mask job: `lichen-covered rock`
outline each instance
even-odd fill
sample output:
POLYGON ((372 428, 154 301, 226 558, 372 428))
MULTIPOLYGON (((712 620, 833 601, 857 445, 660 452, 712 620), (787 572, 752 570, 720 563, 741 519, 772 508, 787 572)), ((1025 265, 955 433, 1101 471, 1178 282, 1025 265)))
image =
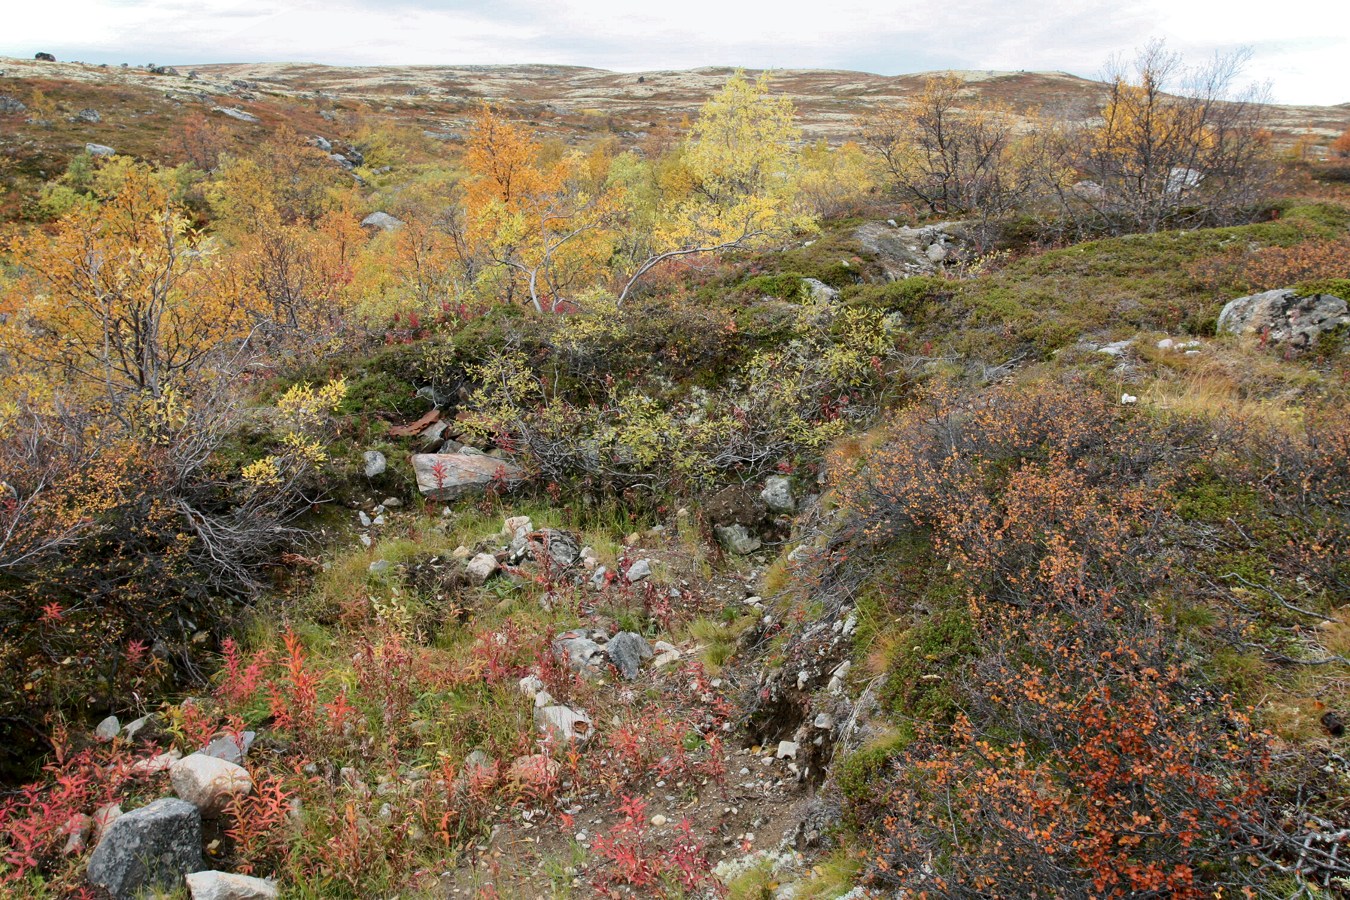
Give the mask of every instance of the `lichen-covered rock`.
POLYGON ((751 533, 744 525, 736 524, 728 526, 714 526, 714 532, 720 544, 728 551, 740 555, 747 555, 761 548, 761 542, 759 538, 751 533))
POLYGON ((1326 294, 1300 296, 1293 289, 1278 289, 1234 299, 1224 306, 1218 318, 1217 332, 1258 338, 1272 345, 1287 345, 1296 349, 1308 348, 1321 334, 1340 326, 1350 326, 1350 316, 1345 299, 1326 294))
POLYGON ((87 878, 93 884, 105 888, 115 900, 134 897, 145 888, 173 889, 181 884, 185 874, 202 870, 202 828, 199 810, 192 804, 176 798, 164 798, 117 818, 108 828, 90 857, 87 878))
POLYGON ((796 501, 792 492, 791 479, 781 476, 772 476, 767 479, 764 489, 760 493, 760 497, 771 511, 781 514, 790 514, 796 511, 796 501))
POLYGON ((630 681, 635 680, 638 676, 642 661, 653 656, 652 649, 644 638, 634 632, 619 632, 605 645, 605 652, 622 677, 630 681))

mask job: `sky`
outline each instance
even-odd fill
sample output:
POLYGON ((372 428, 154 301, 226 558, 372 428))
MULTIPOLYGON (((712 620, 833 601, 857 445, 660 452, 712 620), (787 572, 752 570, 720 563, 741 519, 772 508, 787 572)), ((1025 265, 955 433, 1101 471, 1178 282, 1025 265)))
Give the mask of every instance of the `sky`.
POLYGON ((1247 47, 1250 53, 1243 80, 1268 84, 1274 102, 1305 104, 1350 103, 1350 4, 1344 0, 1301 0, 1292 8, 1262 0, 803 0, 495 0, 37 0, 6 11, 0 31, 0 55, 30 57, 39 50, 82 62, 181 65, 223 62, 295 61, 347 65, 550 63, 633 71, 719 66, 852 69, 890 75, 942 69, 1059 70, 1087 77, 1098 75, 1112 54, 1129 55, 1157 38, 1194 64, 1247 47))

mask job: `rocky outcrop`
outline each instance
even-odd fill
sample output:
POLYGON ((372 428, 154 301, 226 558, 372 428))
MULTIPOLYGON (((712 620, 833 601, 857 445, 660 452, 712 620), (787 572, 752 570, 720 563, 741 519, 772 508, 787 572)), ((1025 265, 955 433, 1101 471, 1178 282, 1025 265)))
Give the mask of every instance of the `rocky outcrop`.
POLYGON ((918 227, 899 226, 886 222, 872 222, 858 227, 854 232, 854 236, 864 250, 876 259, 888 280, 899 280, 913 276, 933 274, 945 264, 969 255, 973 245, 961 222, 946 222, 918 227))
POLYGON ((1286 345, 1295 349, 1304 349, 1312 345, 1320 335, 1340 326, 1350 325, 1350 316, 1345 299, 1326 294, 1300 295, 1292 289, 1278 289, 1234 299, 1224 306, 1218 318, 1217 332, 1257 338, 1271 345, 1286 345))

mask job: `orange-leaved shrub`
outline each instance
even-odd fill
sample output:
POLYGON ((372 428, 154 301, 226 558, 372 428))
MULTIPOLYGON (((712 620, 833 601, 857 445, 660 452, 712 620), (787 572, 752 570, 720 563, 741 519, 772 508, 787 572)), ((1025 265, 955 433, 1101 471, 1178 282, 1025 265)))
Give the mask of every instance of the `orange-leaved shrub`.
POLYGON ((1256 886, 1275 876, 1275 861, 1293 842, 1277 825, 1270 738, 1252 725, 1240 702, 1206 679, 1196 661, 1198 649, 1159 612, 1170 592, 1183 590, 1189 562, 1176 546, 1171 497, 1206 434, 1192 427, 1155 422, 1144 412, 1112 404, 1083 382, 1000 388, 968 399, 940 388, 895 419, 871 454, 837 462, 840 498, 854 542, 883 545, 896 537, 922 535, 948 563, 949 577, 978 645, 961 669, 936 675, 955 685, 957 712, 952 723, 921 722, 859 805, 872 845, 867 875, 873 884, 920 896, 1003 896, 1198 897, 1256 886))

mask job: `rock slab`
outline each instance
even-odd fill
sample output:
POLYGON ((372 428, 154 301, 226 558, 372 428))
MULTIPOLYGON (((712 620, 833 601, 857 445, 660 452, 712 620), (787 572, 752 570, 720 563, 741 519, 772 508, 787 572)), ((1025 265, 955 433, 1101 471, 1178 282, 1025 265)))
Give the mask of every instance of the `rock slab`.
POLYGON ((173 889, 182 883, 185 874, 203 869, 201 816, 198 809, 190 803, 174 798, 164 798, 119 817, 110 825, 90 857, 87 876, 91 883, 105 888, 115 900, 133 897, 145 888, 173 889))
POLYGON ((467 493, 483 490, 487 485, 499 479, 510 486, 524 479, 524 471, 512 462, 476 453, 472 454, 461 452, 451 454, 414 454, 411 459, 419 490, 429 498, 437 500, 451 500, 467 493))
POLYGON ((202 871, 187 875, 186 880, 192 900, 276 900, 280 895, 275 883, 262 879, 238 874, 216 871, 202 871))

